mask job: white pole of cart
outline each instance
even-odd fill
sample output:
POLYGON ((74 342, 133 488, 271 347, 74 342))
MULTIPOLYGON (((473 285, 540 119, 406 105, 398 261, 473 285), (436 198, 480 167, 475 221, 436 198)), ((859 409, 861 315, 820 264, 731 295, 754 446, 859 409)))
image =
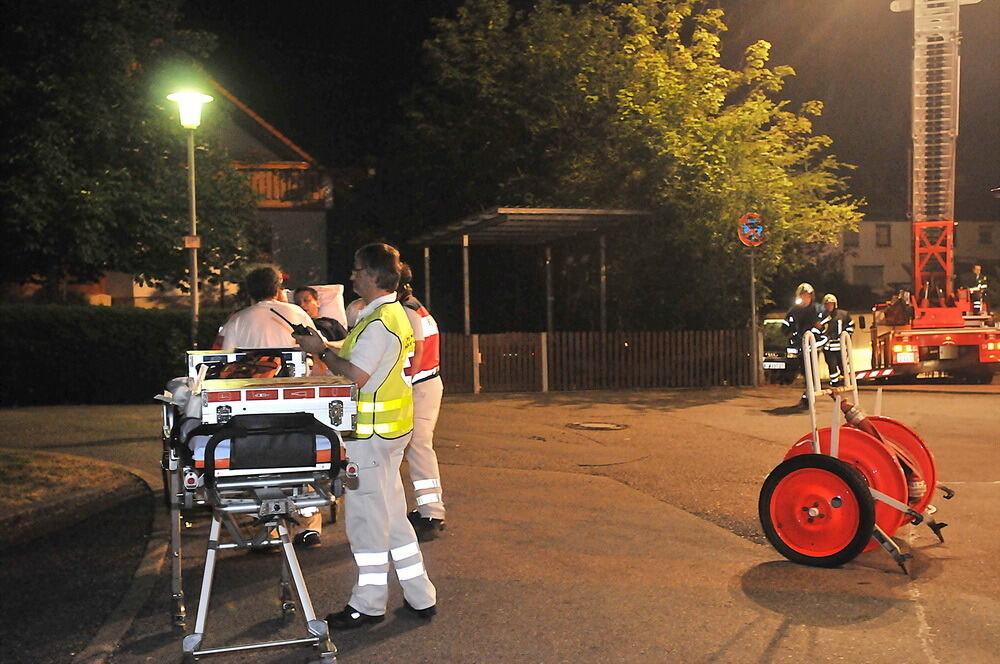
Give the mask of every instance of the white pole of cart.
POLYGON ((841 352, 840 350, 844 385, 853 391, 855 405, 859 405, 860 401, 855 370, 853 366, 853 344, 851 335, 845 331, 840 334, 841 352))
POLYGON ((803 334, 802 353, 803 370, 805 381, 804 391, 807 397, 810 419, 812 445, 813 453, 820 454, 820 448, 817 427, 815 398, 818 391, 817 351, 814 335, 811 331, 807 331, 803 334))
POLYGON ((836 392, 834 400, 834 407, 832 416, 830 450, 830 457, 839 458, 839 436, 840 432, 841 396, 836 392))

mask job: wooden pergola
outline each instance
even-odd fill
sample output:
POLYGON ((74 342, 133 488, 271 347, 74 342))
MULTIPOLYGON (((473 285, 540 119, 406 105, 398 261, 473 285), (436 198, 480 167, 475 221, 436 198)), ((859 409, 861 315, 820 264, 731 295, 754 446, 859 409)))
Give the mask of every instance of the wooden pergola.
POLYGON ((462 246, 463 277, 464 331, 466 335, 471 334, 469 245, 473 243, 477 245, 522 245, 545 246, 546 309, 547 332, 554 332, 553 308, 554 304, 551 244, 556 241, 583 235, 599 234, 600 308, 601 332, 607 332, 606 276, 606 233, 627 222, 651 216, 649 212, 637 210, 599 209, 520 208, 498 208, 470 216, 448 225, 430 230, 410 240, 409 244, 423 245, 425 301, 430 307, 430 246, 435 245, 458 245, 462 246))

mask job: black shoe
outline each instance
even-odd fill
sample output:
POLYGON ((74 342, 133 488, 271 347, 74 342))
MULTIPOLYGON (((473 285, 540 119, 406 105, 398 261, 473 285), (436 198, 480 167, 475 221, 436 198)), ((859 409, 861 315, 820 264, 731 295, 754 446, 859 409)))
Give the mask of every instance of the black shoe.
POLYGON ((432 605, 429 607, 422 609, 414 609, 404 598, 403 604, 406 609, 416 616, 425 620, 429 620, 437 614, 436 605, 432 605))
POLYGON ((795 407, 804 410, 808 410, 809 406, 808 398, 802 397, 797 403, 795 407))
POLYGON ((316 530, 305 530, 296 534, 293 541, 295 545, 304 548, 312 548, 322 546, 320 535, 316 530))
POLYGON ((338 629, 340 630, 357 628, 367 624, 375 624, 384 621, 384 615, 370 615, 362 613, 347 604, 341 612, 329 614, 326 618, 326 622, 331 629, 338 629))
POLYGON ((422 517, 418 510, 414 510, 406 515, 413 527, 417 537, 418 541, 424 542, 436 539, 439 533, 445 529, 445 521, 441 519, 422 517))

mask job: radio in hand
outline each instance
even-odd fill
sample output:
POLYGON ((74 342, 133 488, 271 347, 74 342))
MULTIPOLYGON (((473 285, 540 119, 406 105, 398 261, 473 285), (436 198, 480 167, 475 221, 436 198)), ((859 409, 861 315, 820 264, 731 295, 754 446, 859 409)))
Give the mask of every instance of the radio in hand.
POLYGON ((290 326, 294 335, 310 336, 310 328, 301 324, 293 323, 276 310, 270 309, 271 312, 280 318, 290 326))

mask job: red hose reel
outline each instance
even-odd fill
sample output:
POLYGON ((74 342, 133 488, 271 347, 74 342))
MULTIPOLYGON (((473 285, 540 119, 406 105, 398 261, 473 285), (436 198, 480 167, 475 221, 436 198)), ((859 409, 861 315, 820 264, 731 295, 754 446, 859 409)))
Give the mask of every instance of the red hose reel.
POLYGON ((812 335, 807 332, 803 352, 812 431, 795 443, 762 485, 757 508, 765 536, 778 552, 795 563, 824 567, 842 566, 862 552, 883 547, 906 573, 909 554, 902 553, 892 537, 905 523, 926 523, 943 543, 940 530, 947 525, 931 518, 935 510, 930 503, 935 487, 949 500, 954 494, 949 488, 938 485, 934 456, 919 435, 900 421, 878 415, 866 417, 852 406, 848 415, 853 424, 840 426, 841 394, 852 391, 857 403, 857 388, 850 362, 851 347, 849 335, 842 335, 842 348, 847 386, 824 392, 818 381, 816 345, 812 335), (837 418, 831 428, 816 429, 815 397, 828 393, 835 398, 837 418))

